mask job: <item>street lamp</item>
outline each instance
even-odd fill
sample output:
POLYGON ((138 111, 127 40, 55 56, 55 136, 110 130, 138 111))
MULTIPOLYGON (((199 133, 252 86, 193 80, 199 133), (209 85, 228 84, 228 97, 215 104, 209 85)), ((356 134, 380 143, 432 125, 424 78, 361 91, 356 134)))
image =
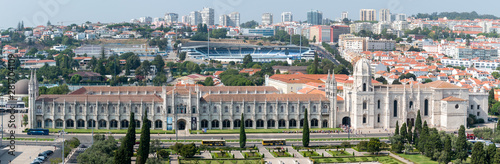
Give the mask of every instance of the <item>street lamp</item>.
POLYGON ((64 155, 64 134, 65 132, 63 128, 60 132, 62 137, 62 164, 64 164, 65 160, 63 159, 65 158, 64 155))

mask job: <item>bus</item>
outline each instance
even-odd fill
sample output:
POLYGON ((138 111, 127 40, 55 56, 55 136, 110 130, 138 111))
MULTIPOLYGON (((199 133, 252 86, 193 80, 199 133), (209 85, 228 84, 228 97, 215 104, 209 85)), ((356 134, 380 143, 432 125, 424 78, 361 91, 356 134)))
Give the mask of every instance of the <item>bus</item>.
POLYGON ((226 145, 226 141, 224 140, 202 140, 202 145, 209 146, 224 146, 226 145))
POLYGON ((29 129, 27 132, 28 135, 49 135, 49 130, 47 129, 29 129))
POLYGON ((263 139, 262 141, 262 145, 265 146, 271 146, 282 145, 286 145, 286 140, 284 139, 263 139))

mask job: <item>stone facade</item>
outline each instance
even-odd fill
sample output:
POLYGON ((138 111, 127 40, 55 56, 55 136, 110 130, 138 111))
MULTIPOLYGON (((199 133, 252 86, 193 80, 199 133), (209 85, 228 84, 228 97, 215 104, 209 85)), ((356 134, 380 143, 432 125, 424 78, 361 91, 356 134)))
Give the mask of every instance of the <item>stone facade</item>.
MULTIPOLYGON (((182 130, 187 129, 197 130, 205 128, 210 129, 232 129, 239 128, 240 122, 244 121, 246 128, 253 129, 276 129, 301 128, 304 115, 304 110, 308 109, 309 125, 313 128, 331 128, 343 125, 349 125, 357 129, 386 129, 395 127, 396 121, 403 122, 414 122, 419 110, 423 120, 427 122, 431 127, 440 127, 446 129, 456 129, 465 123, 467 114, 474 114, 478 118, 487 119, 487 104, 488 94, 483 90, 474 89, 473 91, 440 81, 425 84, 405 85, 392 85, 372 84, 372 75, 369 62, 364 58, 356 63, 353 73, 353 85, 343 86, 343 92, 337 91, 337 83, 334 75, 327 74, 324 94, 282 94, 282 86, 257 86, 235 87, 231 86, 217 87, 194 86, 158 87, 149 86, 137 87, 84 87, 66 95, 39 95, 37 81, 31 80, 29 84, 29 109, 32 128, 117 129, 126 129, 130 123, 129 116, 130 112, 134 112, 136 124, 140 128, 142 116, 146 114, 151 123, 151 128, 169 130, 175 127, 182 130), (239 120, 243 114, 245 120, 239 120)), ((36 77, 36 73, 32 73, 32 77, 36 77)))

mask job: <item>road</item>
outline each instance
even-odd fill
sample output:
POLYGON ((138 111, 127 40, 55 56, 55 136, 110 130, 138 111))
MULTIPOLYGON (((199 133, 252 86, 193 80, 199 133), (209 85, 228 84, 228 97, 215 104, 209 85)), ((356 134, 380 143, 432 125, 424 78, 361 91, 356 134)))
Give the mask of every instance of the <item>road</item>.
POLYGON ((339 65, 340 63, 335 59, 334 55, 328 52, 320 45, 311 44, 311 48, 312 46, 317 52, 320 57, 326 58, 332 61, 335 65, 339 65))

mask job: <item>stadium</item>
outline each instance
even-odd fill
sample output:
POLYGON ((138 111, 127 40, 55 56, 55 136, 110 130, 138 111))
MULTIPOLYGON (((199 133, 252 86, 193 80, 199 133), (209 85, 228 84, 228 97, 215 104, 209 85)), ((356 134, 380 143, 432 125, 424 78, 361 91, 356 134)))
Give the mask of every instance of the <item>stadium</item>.
POLYGON ((287 61, 290 63, 294 60, 306 59, 306 60, 314 58, 314 51, 309 47, 291 45, 281 46, 263 46, 244 44, 218 43, 210 43, 210 48, 206 42, 190 42, 182 46, 181 52, 187 52, 187 58, 190 58, 204 60, 216 60, 224 62, 234 61, 237 62, 242 62, 245 55, 250 54, 254 62, 260 62, 264 63, 274 61, 287 61))

